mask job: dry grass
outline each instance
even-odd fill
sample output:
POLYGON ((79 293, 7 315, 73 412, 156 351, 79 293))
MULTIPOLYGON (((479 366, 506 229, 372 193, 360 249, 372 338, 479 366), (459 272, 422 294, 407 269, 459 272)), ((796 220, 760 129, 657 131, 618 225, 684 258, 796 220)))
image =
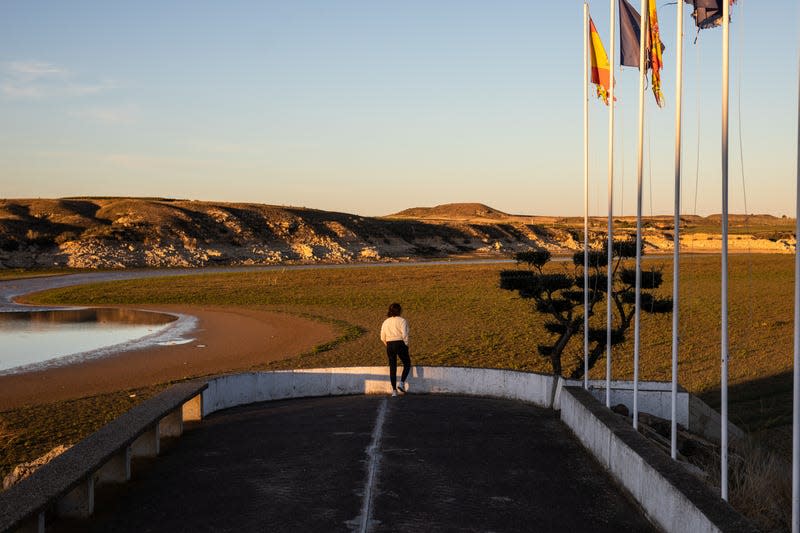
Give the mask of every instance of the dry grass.
POLYGON ((13 432, 9 430, 5 421, 0 417, 0 443, 5 439, 9 439, 13 436, 13 432))
MULTIPOLYGON (((745 438, 735 443, 729 453, 729 503, 747 517, 761 532, 787 532, 791 530, 792 465, 772 450, 752 438, 745 438)), ((717 451, 709 464, 698 464, 709 476, 705 479, 719 494, 720 480, 720 457, 717 451)))
POLYGON ((15 465, 32 460, 48 452, 60 444, 74 444, 128 410, 135 404, 156 394, 162 387, 149 387, 132 391, 126 391, 61 402, 43 404, 0 412, 0 479, 10 472, 15 465), (130 394, 136 395, 133 399, 130 394))
POLYGON ((64 269, 54 270, 47 269, 41 270, 30 270, 15 268, 13 269, 4 269, 0 270, 0 280, 4 281, 8 281, 16 279, 21 279, 39 277, 43 277, 63 275, 75 272, 76 271, 62 270, 64 269))
POLYGON ((731 469, 731 504, 752 519, 762 531, 789 531, 791 527, 791 510, 792 482, 791 467, 774 453, 760 445, 748 441, 734 450, 741 456, 741 461, 731 469))

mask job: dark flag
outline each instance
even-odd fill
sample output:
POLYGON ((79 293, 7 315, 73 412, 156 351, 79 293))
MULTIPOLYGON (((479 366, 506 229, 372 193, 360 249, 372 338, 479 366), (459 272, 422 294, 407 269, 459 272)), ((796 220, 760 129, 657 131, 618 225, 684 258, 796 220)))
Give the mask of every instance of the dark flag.
MULTIPOLYGON (((692 16, 695 20, 696 26, 700 29, 705 29, 715 27, 721 25, 723 13, 723 0, 689 0, 686 2, 694 7, 692 16)), ((735 4, 735 0, 730 0, 731 5, 735 4)))
POLYGON ((620 26, 620 64, 623 66, 639 67, 641 18, 639 14, 630 4, 627 0, 619 0, 620 26))
MULTIPOLYGON (((664 46, 660 39, 655 0, 648 0, 648 12, 647 25, 645 29, 645 47, 646 69, 651 70, 651 85, 657 103, 661 108, 664 104, 664 98, 661 89, 660 72, 663 67, 662 56, 664 46)), ((624 66, 639 67, 641 19, 640 15, 630 4, 627 0, 619 0, 620 28, 620 64, 624 66)))

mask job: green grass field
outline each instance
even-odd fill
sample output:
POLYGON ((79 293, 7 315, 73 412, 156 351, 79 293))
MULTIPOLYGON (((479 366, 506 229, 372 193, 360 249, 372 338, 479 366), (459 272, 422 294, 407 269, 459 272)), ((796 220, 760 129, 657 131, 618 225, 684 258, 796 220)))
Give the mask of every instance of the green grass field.
MULTIPOLYGON (((498 288, 498 272, 509 265, 402 266, 217 274, 117 282, 54 290, 31 297, 29 301, 44 304, 203 304, 256 307, 296 314, 336 323, 340 339, 291 359, 262 366, 267 369, 385 364, 385 355, 377 334, 389 303, 399 300, 412 327, 411 352, 414 364, 505 368, 549 373, 549 363, 536 354, 535 348, 545 334, 541 317, 513 293, 498 288)), ((793 255, 731 256, 730 297, 730 389, 732 421, 753 432, 780 433, 791 421, 792 318, 793 298, 793 255)), ((718 256, 684 256, 681 267, 680 384, 714 406, 718 402, 720 378, 720 261, 718 256)), ((24 456, 33 456, 99 427, 97 420, 66 418, 67 430, 54 420, 49 426, 53 435, 27 427, 53 412, 54 405, 0 413, 0 472, 24 456)), ((641 380, 670 381, 671 315, 642 314, 641 380)), ((612 358, 614 379, 632 379, 632 329, 625 343, 614 349, 612 358)), ((580 362, 582 342, 577 337, 564 358, 565 374, 580 362)), ((662 296, 671 296, 671 263, 655 258, 650 262, 663 268, 665 282, 660 291, 662 296)), ((104 419, 125 408, 127 393, 99 418, 104 419)), ((590 375, 595 379, 605 378, 605 361, 601 359, 590 375)), ((572 270, 572 263, 553 263, 550 268, 572 270)), ((80 400, 63 408, 81 411, 80 400)), ((605 321, 602 312, 593 318, 599 325, 605 321)), ((99 400, 86 399, 86 410, 99 400)))

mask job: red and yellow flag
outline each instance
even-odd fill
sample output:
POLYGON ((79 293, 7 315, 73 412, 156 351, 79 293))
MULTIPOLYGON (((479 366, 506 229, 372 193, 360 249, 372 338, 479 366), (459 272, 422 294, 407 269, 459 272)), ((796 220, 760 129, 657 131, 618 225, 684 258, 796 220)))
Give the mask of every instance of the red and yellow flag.
POLYGON ((651 83, 656 102, 659 107, 663 107, 664 103, 664 96, 661 90, 660 72, 663 67, 662 52, 662 46, 659 33, 659 28, 655 0, 648 0, 648 28, 649 36, 648 43, 649 67, 651 70, 651 83))
POLYGON ((607 54, 594 24, 590 17, 590 45, 591 67, 591 82, 596 84, 597 96, 603 100, 606 105, 608 105, 608 96, 610 88, 610 65, 607 54))

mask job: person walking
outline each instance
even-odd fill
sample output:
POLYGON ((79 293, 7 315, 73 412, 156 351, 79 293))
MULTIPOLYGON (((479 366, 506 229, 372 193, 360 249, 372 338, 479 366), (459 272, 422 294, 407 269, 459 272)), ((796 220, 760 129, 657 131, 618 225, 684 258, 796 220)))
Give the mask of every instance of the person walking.
POLYGON ((402 310, 400 303, 392 303, 389 307, 387 316, 382 325, 380 335, 382 341, 386 348, 390 371, 390 379, 392 387, 392 396, 397 396, 397 392, 405 393, 408 389, 406 382, 411 366, 408 346, 409 338, 409 329, 408 322, 401 316, 402 310), (397 362, 398 355, 403 363, 403 370, 400 383, 396 384, 397 362))

